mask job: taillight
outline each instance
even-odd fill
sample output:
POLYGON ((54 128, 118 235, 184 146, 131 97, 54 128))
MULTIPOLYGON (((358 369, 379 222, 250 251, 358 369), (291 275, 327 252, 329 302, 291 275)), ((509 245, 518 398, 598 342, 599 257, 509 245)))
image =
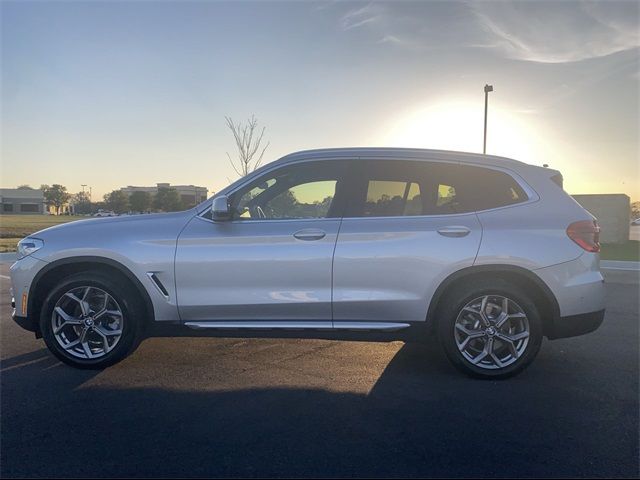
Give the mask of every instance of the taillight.
POLYGON ((566 231, 569 238, 586 251, 596 253, 600 252, 600 247, 599 238, 600 228, 596 220, 585 220, 576 222, 569 225, 566 231))

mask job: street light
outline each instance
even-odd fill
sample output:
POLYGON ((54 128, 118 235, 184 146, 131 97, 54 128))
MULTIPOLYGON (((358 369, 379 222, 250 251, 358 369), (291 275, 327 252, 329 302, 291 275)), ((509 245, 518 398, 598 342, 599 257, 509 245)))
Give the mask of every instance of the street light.
POLYGON ((484 87, 485 98, 484 121, 484 131, 483 150, 483 154, 486 154, 487 128, 487 122, 488 100, 488 93, 493 91, 493 86, 491 85, 486 84, 484 87))

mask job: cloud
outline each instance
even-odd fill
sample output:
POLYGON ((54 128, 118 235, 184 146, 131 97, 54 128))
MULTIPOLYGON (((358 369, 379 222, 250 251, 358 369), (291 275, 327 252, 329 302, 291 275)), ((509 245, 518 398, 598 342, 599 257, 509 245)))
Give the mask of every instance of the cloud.
POLYGON ((634 2, 530 1, 494 1, 484 2, 376 2, 343 11, 339 19, 343 31, 372 37, 372 43, 393 45, 397 47, 421 50, 446 47, 482 48, 515 60, 543 63, 566 63, 601 57, 636 48, 640 45, 638 30, 639 4, 634 2))
POLYGON ((481 2, 470 4, 470 8, 486 36, 487 45, 509 58, 540 63, 566 63, 601 57, 639 47, 638 24, 638 4, 630 2, 481 2))

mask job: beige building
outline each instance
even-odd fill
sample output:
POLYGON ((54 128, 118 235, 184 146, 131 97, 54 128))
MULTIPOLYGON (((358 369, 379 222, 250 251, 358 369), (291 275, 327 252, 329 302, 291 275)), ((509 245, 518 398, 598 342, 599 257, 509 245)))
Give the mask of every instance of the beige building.
POLYGON ((41 214, 45 212, 44 195, 42 190, 30 189, 0 189, 0 199, 1 209, 0 213, 5 214, 41 214))
POLYGON ((601 228, 600 241, 603 243, 624 243, 629 240, 630 226, 630 198, 624 194, 585 194, 583 195, 573 195, 574 199, 593 215, 596 217, 601 228))
POLYGON ((172 188, 177 191, 185 207, 192 207, 207 199, 208 193, 208 189, 205 187, 190 185, 172 185, 169 183, 157 183, 156 186, 151 187, 137 186, 129 186, 121 188, 121 190, 128 195, 137 191, 143 191, 155 196, 160 188, 172 188))

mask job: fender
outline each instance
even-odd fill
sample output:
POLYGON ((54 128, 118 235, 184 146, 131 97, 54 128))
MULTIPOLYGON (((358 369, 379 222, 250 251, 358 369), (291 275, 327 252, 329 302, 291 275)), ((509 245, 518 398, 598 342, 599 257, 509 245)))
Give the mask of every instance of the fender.
POLYGON ((61 266, 85 263, 100 264, 114 268, 124 275, 131 281, 138 291, 143 300, 148 313, 152 316, 154 315, 154 310, 152 302, 147 291, 139 280, 127 267, 116 261, 109 258, 96 256, 78 256, 60 259, 47 264, 36 274, 29 288, 29 293, 27 311, 30 316, 35 310, 36 292, 39 283, 46 274, 52 270, 61 266))
POLYGON ((518 266, 501 264, 487 264, 467 267, 457 271, 450 275, 439 285, 434 294, 429 305, 427 316, 427 322, 432 323, 440 301, 450 286, 459 281, 471 276, 483 273, 507 273, 519 276, 527 279, 537 286, 545 298, 549 307, 550 311, 546 312, 550 317, 545 327, 547 333, 552 332, 557 322, 560 318, 560 309, 556 297, 550 289, 541 278, 531 271, 518 266))

